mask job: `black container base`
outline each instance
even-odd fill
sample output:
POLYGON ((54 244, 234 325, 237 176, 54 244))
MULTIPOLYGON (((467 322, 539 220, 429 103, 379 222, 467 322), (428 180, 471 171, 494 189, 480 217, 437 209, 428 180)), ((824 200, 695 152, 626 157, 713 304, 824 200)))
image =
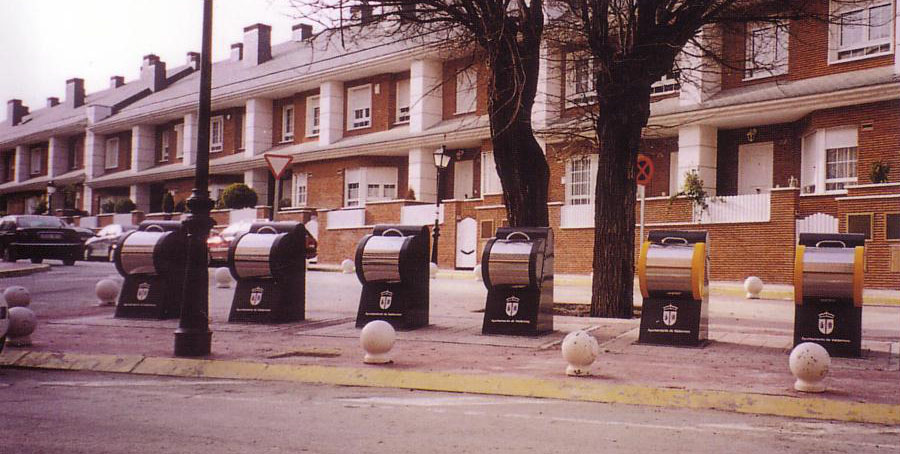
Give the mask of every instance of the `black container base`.
POLYGON ((178 328, 175 332, 175 336, 174 355, 181 357, 188 357, 209 356, 211 352, 211 342, 212 332, 208 330, 191 330, 178 328))

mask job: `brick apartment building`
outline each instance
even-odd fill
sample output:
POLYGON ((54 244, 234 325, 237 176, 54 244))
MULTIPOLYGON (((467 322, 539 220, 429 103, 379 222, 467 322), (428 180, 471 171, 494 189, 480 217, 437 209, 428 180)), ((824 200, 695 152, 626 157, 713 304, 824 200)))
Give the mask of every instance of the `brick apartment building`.
MULTIPOLYGON (((867 287, 900 289, 900 59, 896 0, 874 1, 843 13, 868 20, 867 28, 805 20, 706 31, 703 37, 741 65, 722 65, 713 60, 688 59, 677 77, 665 77, 654 85, 652 115, 641 152, 652 158, 656 174, 646 189, 646 228, 708 229, 713 280, 738 280, 754 274, 772 283, 790 283, 798 232, 859 232, 867 235, 867 287), (671 200, 690 171, 697 172, 711 198, 708 210, 698 211, 684 198, 671 200), (871 182, 869 169, 877 161, 891 166, 887 182, 871 182)), ((276 183, 284 200, 275 218, 306 221, 319 240, 320 262, 337 263, 352 256, 357 241, 377 223, 433 224, 437 193, 441 197, 439 266, 471 269, 477 264, 483 244, 506 222, 487 124, 485 67, 432 46, 373 39, 341 47, 337 41, 311 40, 312 27, 297 24, 292 41, 272 45, 269 26, 258 24, 245 28, 243 42, 232 45, 230 59, 213 64, 213 111, 211 121, 211 197, 233 182, 245 182, 260 195, 259 216, 275 205, 276 183), (293 155, 291 170, 275 183, 263 158, 268 153, 293 155), (445 145, 453 158, 438 187, 432 152, 445 145)), ((154 55, 144 57, 140 79, 128 82, 113 76, 108 89, 86 95, 81 79, 68 81, 65 101, 49 98, 46 107, 31 111, 16 99, 8 102, 7 118, 0 128, 0 212, 21 213, 31 211, 52 184, 59 189, 51 200, 51 209, 76 208, 92 213, 76 221, 95 228, 114 221, 114 215, 98 214, 104 202, 130 197, 138 207, 132 217, 161 218, 163 194, 170 192, 178 202, 189 196, 196 153, 198 54, 188 53, 186 64, 170 69, 154 55)), ((543 143, 551 169, 549 206, 556 237, 557 272, 590 273, 596 151, 547 138, 543 143)), ((578 53, 546 47, 534 117, 536 131, 543 132, 584 120, 578 115, 591 89, 589 63, 578 53)), ((213 215, 220 225, 241 216, 219 209, 213 215)))

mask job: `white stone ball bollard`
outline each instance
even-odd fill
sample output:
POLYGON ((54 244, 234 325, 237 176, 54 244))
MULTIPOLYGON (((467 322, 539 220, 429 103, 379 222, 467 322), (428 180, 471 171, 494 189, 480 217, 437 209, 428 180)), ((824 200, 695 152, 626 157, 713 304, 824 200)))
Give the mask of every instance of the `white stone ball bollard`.
POLYGON ((744 282, 744 288, 747 293, 746 296, 747 299, 760 299, 760 294, 764 287, 763 282, 761 279, 755 276, 749 276, 744 282))
POLYGON ((343 274, 351 274, 355 272, 355 265, 353 261, 349 259, 346 259, 342 261, 341 266, 341 270, 343 274))
POLYGON ((481 281, 483 280, 482 271, 482 266, 479 264, 474 267, 473 272, 474 276, 477 281, 481 281))
POLYGON ((95 286, 95 292, 100 303, 100 305, 115 305, 120 289, 120 286, 116 281, 109 279, 101 279, 95 286))
POLYGON ((14 307, 9 310, 9 326, 7 334, 9 346, 32 346, 31 335, 35 330, 37 325, 37 319, 35 313, 26 307, 14 307))
POLYGON ((430 277, 431 279, 435 279, 437 275, 438 271, 438 267, 436 263, 430 262, 429 265, 429 271, 430 277))
POLYGON ((826 349, 817 343, 809 342, 805 342, 796 346, 792 351, 789 358, 789 366, 792 373, 796 378, 794 386, 795 390, 803 392, 821 392, 825 391, 825 386, 821 383, 827 373, 831 363, 831 359, 826 349))
POLYGON ((31 299, 30 292, 25 287, 19 286, 12 286, 7 288, 3 293, 3 295, 6 300, 9 307, 26 307, 30 305, 31 299))
POLYGON ((572 376, 586 376, 591 374, 589 367, 596 359, 599 354, 599 344, 594 336, 583 330, 578 330, 570 333, 565 337, 561 345, 562 355, 568 364, 566 374, 572 376))
POLYGON ((362 330, 360 336, 360 344, 365 352, 364 363, 369 364, 383 364, 390 363, 391 360, 388 354, 395 342, 396 338, 396 333, 393 327, 387 322, 383 320, 375 320, 365 325, 362 330))
POLYGON ((230 271, 227 267, 220 267, 215 270, 214 275, 215 282, 217 288, 231 288, 232 278, 230 271))

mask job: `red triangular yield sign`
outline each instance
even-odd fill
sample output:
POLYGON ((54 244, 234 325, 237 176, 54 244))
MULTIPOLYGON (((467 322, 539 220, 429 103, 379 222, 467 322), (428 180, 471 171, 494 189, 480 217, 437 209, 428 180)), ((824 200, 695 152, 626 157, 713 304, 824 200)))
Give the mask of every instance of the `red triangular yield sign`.
POLYGON ((277 181, 293 160, 292 156, 288 155, 266 154, 265 157, 270 170, 277 181))

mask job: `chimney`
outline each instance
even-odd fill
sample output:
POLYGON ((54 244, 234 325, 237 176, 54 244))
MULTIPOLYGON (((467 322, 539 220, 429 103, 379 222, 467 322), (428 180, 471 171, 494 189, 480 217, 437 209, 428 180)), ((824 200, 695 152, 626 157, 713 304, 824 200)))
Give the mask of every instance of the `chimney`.
POLYGON ((85 97, 84 80, 79 78, 68 79, 66 83, 66 97, 65 101, 66 107, 73 109, 84 105, 85 97))
POLYGON ((271 26, 259 23, 244 28, 244 39, 243 46, 245 53, 243 60, 245 65, 250 66, 255 66, 263 63, 271 59, 271 26))
POLYGON ((7 115, 7 124, 10 126, 15 126, 21 123, 23 117, 28 114, 28 107, 23 105, 21 100, 17 99, 13 99, 8 101, 7 115))
POLYGON ((147 86, 151 91, 156 92, 165 88, 166 80, 166 64, 158 59, 160 58, 154 54, 144 55, 141 70, 141 80, 149 85, 147 86))
POLYGON ((298 42, 305 41, 309 40, 312 36, 312 26, 308 24, 299 23, 292 26, 292 31, 293 41, 298 42))
POLYGON ((242 60, 243 56, 243 43, 235 43, 231 45, 230 61, 235 62, 242 60))
POLYGON ((200 54, 196 52, 188 52, 186 55, 186 64, 195 70, 199 70, 200 54))
POLYGON ((47 103, 46 108, 51 108, 59 104, 59 98, 57 97, 48 97, 47 99, 47 103))
POLYGON ((124 77, 122 76, 112 76, 110 79, 110 88, 113 89, 120 87, 125 84, 124 83, 124 77))
POLYGON ((372 22, 373 7, 365 3, 358 5, 350 7, 351 21, 353 22, 357 22, 361 25, 366 25, 372 22))

